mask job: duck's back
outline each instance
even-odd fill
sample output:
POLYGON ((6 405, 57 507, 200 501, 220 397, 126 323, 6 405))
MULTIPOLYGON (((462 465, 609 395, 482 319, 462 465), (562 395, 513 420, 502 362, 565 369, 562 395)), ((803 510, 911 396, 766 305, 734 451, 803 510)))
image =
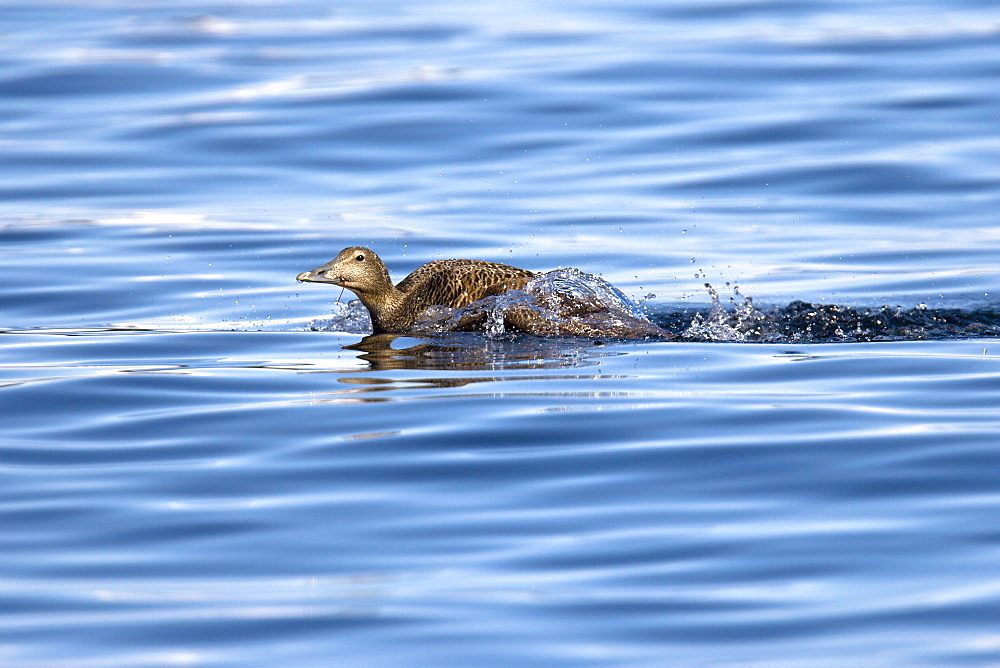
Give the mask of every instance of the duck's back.
POLYGON ((461 308, 488 296, 500 294, 508 290, 521 288, 534 276, 533 272, 503 264, 469 259, 449 259, 432 261, 418 268, 397 284, 396 288, 423 307, 438 305, 454 308, 461 308))

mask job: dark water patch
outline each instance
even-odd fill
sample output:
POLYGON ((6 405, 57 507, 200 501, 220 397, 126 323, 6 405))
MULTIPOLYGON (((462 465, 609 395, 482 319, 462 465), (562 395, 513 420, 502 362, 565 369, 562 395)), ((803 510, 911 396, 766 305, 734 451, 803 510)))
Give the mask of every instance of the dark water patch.
POLYGON ((596 115, 600 113, 607 113, 615 107, 610 103, 601 104, 594 101, 578 102, 574 103, 563 100, 553 100, 544 102, 537 102, 525 107, 524 111, 531 114, 548 115, 559 117, 563 117, 579 115, 596 115))
MULTIPOLYGON (((692 20, 723 21, 763 17, 780 17, 784 20, 806 12, 799 3, 780 0, 742 0, 738 2, 692 2, 686 1, 663 4, 656 4, 650 7, 639 6, 631 10, 638 14, 657 20, 692 20)), ((809 3, 809 12, 827 10, 830 5, 826 2, 809 3)))
POLYGON ((350 144, 375 144, 380 148, 387 145, 398 144, 409 146, 415 143, 433 143, 440 142, 447 136, 468 134, 468 131, 459 130, 454 122, 446 118, 411 118, 400 118, 391 123, 383 123, 360 125, 337 131, 327 138, 350 144))
POLYGON ((536 156, 540 153, 552 154, 572 143, 569 139, 558 139, 545 133, 541 133, 537 136, 529 138, 516 137, 488 147, 489 153, 497 158, 520 157, 527 153, 536 156))
MULTIPOLYGON (((122 167, 136 167, 145 163, 133 156, 124 155, 120 152, 113 152, 101 150, 93 150, 53 151, 40 154, 24 150, 0 152, 0 157, 15 163, 29 173, 38 174, 44 174, 47 170, 66 168, 94 169, 100 166, 106 168, 113 166, 122 167)), ((176 164, 169 156, 164 156, 164 166, 176 164)))
POLYGON ((683 340, 698 341, 726 341, 782 343, 866 342, 995 337, 1000 336, 1000 309, 992 308, 959 309, 955 308, 932 308, 922 304, 911 308, 898 306, 860 307, 832 304, 814 304, 802 301, 794 301, 784 307, 756 308, 751 299, 731 310, 724 308, 715 291, 708 285, 713 301, 713 307, 707 311, 693 311, 689 309, 668 310, 651 314, 651 319, 683 340))
MULTIPOLYGON (((881 33, 877 30, 867 33, 864 30, 835 35, 824 41, 823 48, 830 54, 850 54, 865 56, 876 53, 882 55, 888 54, 905 58, 921 51, 931 57, 936 53, 965 48, 981 44, 995 49, 996 36, 988 31, 964 31, 960 29, 953 32, 936 30, 930 26, 923 28, 916 27, 901 34, 895 34, 890 30, 881 33)), ((940 65, 935 63, 926 63, 920 68, 933 73, 940 65)))
POLYGON ((784 82, 799 82, 817 79, 833 82, 863 76, 865 66, 833 61, 824 64, 784 62, 768 51, 755 48, 741 54, 740 60, 724 61, 700 53, 685 60, 682 67, 656 61, 601 65, 567 74, 567 80, 636 88, 639 99, 652 99, 669 98, 680 93, 680 99, 689 99, 687 92, 697 95, 696 91, 689 88, 692 79, 703 80, 711 87, 703 90, 704 99, 727 100, 748 95, 748 91, 739 91, 727 86, 723 82, 738 82, 744 80, 760 81, 760 88, 749 98, 762 97, 767 90, 784 82), (653 85, 652 90, 642 90, 647 85, 653 85))
POLYGON ((984 96, 949 94, 909 94, 894 101, 885 103, 881 106, 887 109, 894 109, 920 111, 938 110, 943 111, 952 111, 962 109, 972 109, 995 103, 995 99, 984 96))
POLYGON ((718 128, 710 132, 692 134, 688 141, 703 143, 709 145, 717 144, 726 146, 752 144, 767 144, 775 142, 788 142, 815 141, 828 139, 843 132, 843 128, 818 125, 810 122, 793 121, 781 122, 766 121, 758 124, 748 124, 736 129, 728 129, 718 128))
POLYGON ((467 32, 467 28, 455 25, 443 25, 427 24, 423 25, 402 25, 394 27, 373 27, 358 29, 337 30, 331 37, 350 40, 355 39, 369 44, 381 41, 395 42, 406 41, 435 43, 449 40, 460 37, 467 32))
POLYGON ((222 539, 243 534, 268 530, 274 528, 262 522, 244 522, 222 519, 214 521, 192 522, 183 523, 175 521, 161 524, 152 529, 148 526, 129 528, 114 528, 102 533, 95 534, 91 539, 96 544, 108 541, 119 544, 187 542, 207 538, 222 539))
POLYGON ((223 79, 172 67, 150 66, 138 64, 115 63, 96 66, 79 65, 41 73, 0 80, 0 98, 21 99, 35 97, 71 97, 137 94, 187 89, 192 87, 221 83, 223 79))
MULTIPOLYGON (((685 186, 712 190, 742 188, 754 186, 777 185, 787 190, 807 193, 828 194, 853 193, 857 195, 894 195, 924 193, 991 193, 996 190, 998 180, 987 177, 968 177, 962 178, 916 164, 861 162, 842 162, 838 164, 807 166, 799 165, 780 168, 749 168, 744 173, 724 176, 692 177, 685 179, 685 186)), ((661 188, 664 192, 676 190, 677 185, 672 183, 661 188)))
MULTIPOLYGON (((434 76, 439 80, 424 83, 414 82, 381 86, 376 88, 362 91, 346 92, 340 95, 326 97, 322 96, 310 97, 293 106, 308 106, 327 103, 350 104, 368 104, 373 103, 392 104, 396 103, 413 104, 443 103, 472 101, 481 102, 486 98, 498 96, 498 89, 462 83, 448 82, 447 79, 460 76, 460 71, 453 72, 437 72, 434 76)), ((420 72, 413 72, 413 78, 420 79, 420 72)))

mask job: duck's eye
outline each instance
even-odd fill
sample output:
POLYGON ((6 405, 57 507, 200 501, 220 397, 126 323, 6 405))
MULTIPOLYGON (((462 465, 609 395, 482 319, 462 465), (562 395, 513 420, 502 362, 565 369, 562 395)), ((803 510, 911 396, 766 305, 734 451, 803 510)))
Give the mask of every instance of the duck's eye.
POLYGON ((364 261, 365 257, 365 256, 360 254, 356 256, 355 260, 359 262, 364 261))

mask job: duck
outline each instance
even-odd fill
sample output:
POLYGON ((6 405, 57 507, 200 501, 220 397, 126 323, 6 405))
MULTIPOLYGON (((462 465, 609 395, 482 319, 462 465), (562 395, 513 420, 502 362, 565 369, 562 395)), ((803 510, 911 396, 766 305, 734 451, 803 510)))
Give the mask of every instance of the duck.
POLYGON ((331 261, 315 269, 298 274, 296 281, 334 284, 352 291, 369 312, 374 334, 406 333, 410 330, 419 316, 432 306, 461 308, 485 298, 524 287, 536 274, 532 271, 494 262, 466 259, 446 259, 431 261, 421 266, 394 285, 385 264, 375 252, 365 247, 353 246, 344 249, 331 261))

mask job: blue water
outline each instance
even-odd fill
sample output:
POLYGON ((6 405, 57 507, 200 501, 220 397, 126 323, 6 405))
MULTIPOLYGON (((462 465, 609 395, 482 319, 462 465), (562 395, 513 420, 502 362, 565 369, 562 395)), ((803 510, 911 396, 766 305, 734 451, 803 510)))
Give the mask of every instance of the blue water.
POLYGON ((0 666, 724 665, 728 666, 997 665, 1000 661, 1000 321, 1000 65, 1000 9, 985 0, 853 2, 505 2, 62 3, 43 0, 0 7, 0 628, 0 666), (452 256, 502 261, 538 271, 571 266, 603 276, 663 323, 709 316, 708 282, 731 311, 748 295, 763 313, 802 300, 817 306, 953 317, 973 324, 929 333, 891 322, 887 333, 820 334, 827 321, 790 319, 801 330, 772 344, 711 328, 700 340, 629 342, 458 334, 370 339, 343 320, 337 288, 294 281, 350 244, 375 248, 397 279, 426 261, 452 256))

